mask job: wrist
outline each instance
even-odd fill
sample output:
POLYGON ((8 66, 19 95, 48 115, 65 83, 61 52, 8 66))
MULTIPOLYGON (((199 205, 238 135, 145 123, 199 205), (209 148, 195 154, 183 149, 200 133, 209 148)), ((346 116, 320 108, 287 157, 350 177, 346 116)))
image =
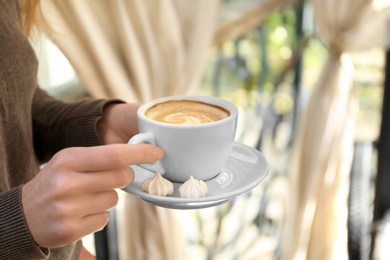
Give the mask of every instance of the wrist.
POLYGON ((98 120, 97 125, 97 131, 102 144, 106 144, 107 136, 109 135, 110 129, 109 130, 110 124, 109 119, 111 114, 112 114, 111 110, 114 109, 112 108, 118 104, 109 104, 111 103, 107 104, 103 107, 102 114, 101 118, 98 120))
POLYGON ((119 104, 107 104, 103 109, 103 113, 100 119, 97 124, 97 130, 102 144, 123 143, 127 142, 134 134, 138 133, 137 115, 136 115, 139 104, 134 104, 123 103, 119 104))

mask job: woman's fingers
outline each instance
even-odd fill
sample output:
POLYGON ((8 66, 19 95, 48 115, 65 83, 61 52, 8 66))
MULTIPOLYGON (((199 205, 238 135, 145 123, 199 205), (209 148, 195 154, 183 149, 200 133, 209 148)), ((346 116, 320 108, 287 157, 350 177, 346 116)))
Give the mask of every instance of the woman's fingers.
POLYGON ((80 220, 80 227, 82 227, 82 228, 79 233, 86 234, 90 234, 103 229, 107 224, 109 220, 108 212, 100 212, 102 213, 92 214, 94 215, 89 215, 80 220))
POLYGON ((71 221, 57 222, 52 231, 53 234, 56 234, 55 239, 48 239, 44 242, 46 247, 50 248, 54 248, 62 246, 73 243, 79 240, 87 234, 90 234, 97 231, 102 230, 109 220, 108 212, 101 212, 96 214, 85 216, 87 217, 79 218, 74 217, 71 221))
POLYGON ((162 158, 163 154, 163 150, 153 145, 145 144, 138 144, 134 145, 124 144, 112 144, 114 145, 109 145, 90 147, 80 147, 68 148, 61 151, 54 156, 51 162, 60 165, 58 166, 70 167, 74 170, 80 172, 88 172, 110 170, 116 169, 135 164, 150 163, 162 158))
POLYGON ((94 172, 72 173, 65 177, 69 180, 65 182, 69 184, 65 187, 63 187, 63 191, 74 195, 95 193, 105 191, 126 187, 132 183, 134 179, 134 174, 133 170, 129 167, 124 167, 124 168, 107 171, 94 172), (68 190, 64 189, 68 188, 68 190))
POLYGON ((118 193, 114 190, 110 190, 108 191, 88 194, 78 197, 78 201, 77 204, 68 204, 72 207, 68 211, 78 215, 83 218, 90 215, 94 215, 100 213, 106 212, 112 209, 117 205, 118 201, 118 193))
POLYGON ((149 163, 158 160, 163 156, 163 151, 155 146, 146 144, 133 145, 123 144, 116 144, 94 147, 78 147, 65 149, 57 153, 34 178, 22 187, 22 203, 27 224, 36 243, 43 247, 59 247, 73 242, 86 235, 101 229, 108 223, 107 211, 111 209, 116 205, 118 199, 115 189, 125 187, 134 181, 134 171, 127 166, 134 164, 149 163))

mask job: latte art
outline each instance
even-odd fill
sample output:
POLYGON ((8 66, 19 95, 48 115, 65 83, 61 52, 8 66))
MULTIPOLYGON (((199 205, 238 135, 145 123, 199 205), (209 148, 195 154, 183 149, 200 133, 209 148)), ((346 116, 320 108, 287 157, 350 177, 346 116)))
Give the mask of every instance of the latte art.
POLYGON ((174 101, 169 101, 158 104, 148 109, 145 114, 148 118, 158 121, 167 123, 178 124, 201 124, 208 123, 220 120, 225 118, 229 116, 229 112, 223 108, 213 105, 195 101, 183 100, 176 100, 174 101))
POLYGON ((163 119, 164 122, 176 124, 198 124, 207 123, 215 121, 206 115, 202 114, 203 115, 195 114, 191 115, 189 110, 185 112, 179 112, 172 114, 166 115, 163 119))

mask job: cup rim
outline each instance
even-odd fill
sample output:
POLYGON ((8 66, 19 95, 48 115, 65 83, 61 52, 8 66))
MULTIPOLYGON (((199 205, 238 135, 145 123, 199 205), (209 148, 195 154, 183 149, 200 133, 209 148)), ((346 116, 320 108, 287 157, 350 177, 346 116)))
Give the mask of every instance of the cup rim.
POLYGON ((166 127, 179 128, 197 128, 210 127, 210 126, 222 124, 227 121, 237 118, 238 114, 238 107, 233 103, 223 98, 211 96, 201 95, 175 95, 173 96, 167 96, 155 99, 149 102, 143 104, 138 108, 137 113, 138 118, 148 122, 166 127), (145 111, 149 108, 159 103, 165 102, 171 100, 182 100, 197 101, 214 105, 222 107, 230 112, 229 116, 223 119, 216 121, 208 123, 191 125, 185 124, 175 124, 162 122, 150 119, 145 116, 145 111))

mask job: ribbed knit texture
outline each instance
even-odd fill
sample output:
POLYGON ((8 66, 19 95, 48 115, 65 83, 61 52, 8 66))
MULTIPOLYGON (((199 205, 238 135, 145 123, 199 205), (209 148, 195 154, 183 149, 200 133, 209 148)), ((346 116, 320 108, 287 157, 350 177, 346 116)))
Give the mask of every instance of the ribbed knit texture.
POLYGON ((117 102, 119 101, 89 100, 69 104, 55 100, 37 87, 37 71, 38 63, 31 45, 20 30, 18 22, 18 0, 0 0, 0 260, 7 260, 60 259, 58 260, 78 259, 81 247, 81 242, 61 248, 51 249, 39 248, 33 239, 25 220, 21 199, 22 185, 32 179, 40 170, 40 163, 49 160, 55 153, 64 148, 74 146, 92 146, 101 144, 95 126, 102 114, 103 107, 109 102, 117 102))
POLYGON ((39 249, 34 242, 27 228, 20 202, 21 192, 20 187, 16 187, 5 193, 0 193, 0 200, 3 208, 7 210, 0 210, 0 232, 2 237, 6 237, 7 239, 2 241, 1 248, 0 259, 31 259, 32 256, 42 259, 47 259, 49 252, 47 249, 39 249))

